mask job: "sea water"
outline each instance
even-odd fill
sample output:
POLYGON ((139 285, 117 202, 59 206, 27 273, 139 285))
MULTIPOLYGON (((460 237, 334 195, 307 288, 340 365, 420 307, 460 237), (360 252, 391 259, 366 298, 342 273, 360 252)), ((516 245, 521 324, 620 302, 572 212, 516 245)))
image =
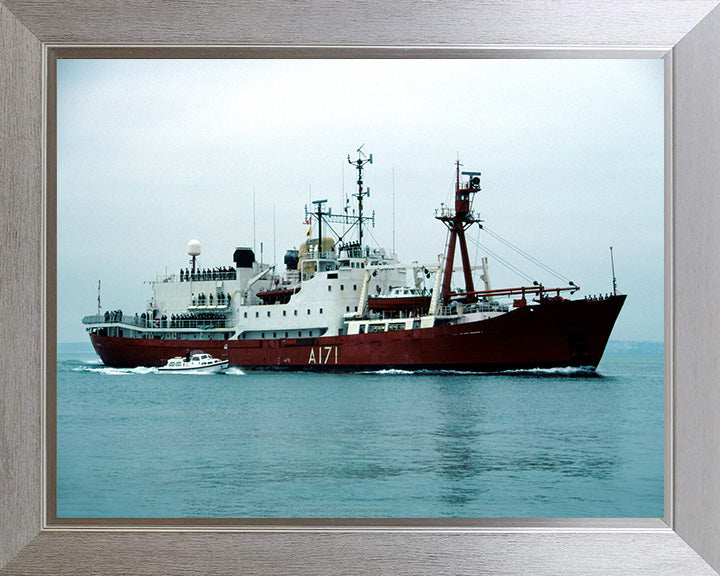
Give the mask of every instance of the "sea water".
POLYGON ((663 517, 663 345, 611 344, 596 372, 573 369, 524 371, 489 374, 391 371, 325 374, 230 370, 225 375, 165 374, 149 368, 117 369, 105 367, 87 347, 59 347, 57 370, 57 509, 59 518, 192 518, 301 518, 324 517, 373 518, 460 518, 663 517))

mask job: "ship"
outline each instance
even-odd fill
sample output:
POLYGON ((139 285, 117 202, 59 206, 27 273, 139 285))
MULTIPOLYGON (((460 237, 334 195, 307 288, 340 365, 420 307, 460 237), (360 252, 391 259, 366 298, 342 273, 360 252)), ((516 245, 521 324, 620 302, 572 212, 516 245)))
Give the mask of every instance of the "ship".
POLYGON ((613 270, 613 292, 597 296, 576 296, 580 288, 570 280, 553 289, 536 281, 505 289, 490 288, 486 256, 481 267, 470 266, 467 231, 471 226, 485 226, 472 206, 480 188, 480 172, 461 172, 459 160, 455 166, 454 205, 442 205, 433 216, 447 228, 445 248, 435 262, 402 264, 395 253, 366 244, 364 233, 376 216, 362 213, 369 188, 364 188, 363 171, 373 159, 359 148, 357 159, 347 159, 357 173, 356 209, 333 213, 325 200, 315 200, 305 207, 305 222, 318 232, 284 255, 283 270, 256 260, 255 250, 242 246, 234 249, 232 264, 208 269, 197 266, 201 248, 197 239, 188 243, 188 267, 152 282, 152 296, 145 310, 130 317, 117 310, 84 317, 82 321, 100 361, 111 367, 159 367, 198 348, 241 369, 327 371, 410 370, 492 372, 570 367, 596 369, 627 295, 618 292, 613 270), (483 289, 476 289, 472 272, 482 270, 483 289), (452 287, 454 271, 462 272, 464 287, 452 287), (461 267, 454 267, 459 247, 461 267))

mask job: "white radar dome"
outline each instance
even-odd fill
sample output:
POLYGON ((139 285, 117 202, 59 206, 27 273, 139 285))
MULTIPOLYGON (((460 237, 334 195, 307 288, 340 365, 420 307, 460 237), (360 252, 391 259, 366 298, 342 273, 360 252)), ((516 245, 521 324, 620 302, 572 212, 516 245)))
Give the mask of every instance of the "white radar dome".
POLYGON ((201 251, 201 245, 199 241, 193 238, 188 244, 187 251, 188 255, 192 256, 196 256, 200 255, 201 251))

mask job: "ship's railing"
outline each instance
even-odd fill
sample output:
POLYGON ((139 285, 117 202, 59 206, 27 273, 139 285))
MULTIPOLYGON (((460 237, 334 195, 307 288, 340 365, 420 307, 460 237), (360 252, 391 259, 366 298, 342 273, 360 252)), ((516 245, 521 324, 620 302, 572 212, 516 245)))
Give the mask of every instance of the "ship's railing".
MULTIPOLYGON (((209 319, 195 318, 173 319, 160 320, 164 328, 176 328, 180 329, 185 328, 198 328, 202 329, 223 328, 227 328, 232 327, 232 324, 227 320, 223 318, 213 318, 209 319)), ((156 319, 154 322, 158 322, 156 319)))
POLYGON ((438 315, 443 316, 453 316, 461 314, 465 314, 479 312, 506 312, 510 309, 507 305, 503 305, 496 302, 476 302, 478 303, 468 304, 454 303, 450 305, 444 305, 439 308, 438 315))
MULTIPOLYGON (((222 269, 210 269, 198 270, 194 273, 187 270, 181 270, 179 276, 179 282, 202 281, 212 281, 233 280, 237 280, 237 270, 230 268, 224 268, 222 269)), ((174 273, 172 277, 176 277, 174 273)))
MULTIPOLYGON (((447 206, 442 207, 434 211, 435 218, 442 220, 452 220, 457 215, 457 211, 447 206)), ((469 219, 478 220, 478 214, 473 211, 467 213, 469 219)))
POLYGON ((96 315, 86 316, 82 319, 82 323, 88 325, 112 323, 142 328, 179 329, 187 328, 198 329, 227 328, 232 327, 232 323, 228 320, 224 318, 204 318, 192 317, 171 319, 173 318, 163 318, 151 319, 111 313, 107 315, 96 315))
POLYGON ((173 273, 156 275, 155 283, 183 282, 198 281, 212 281, 237 280, 237 270, 227 267, 219 269, 210 269, 198 270, 194 273, 185 269, 181 269, 179 274, 173 273))
POLYGON ((143 319, 142 318, 119 314, 115 312, 109 312, 105 314, 86 316, 81 320, 83 324, 118 323, 140 327, 145 326, 143 319))
POLYGON ((463 310, 465 313, 476 312, 486 312, 499 311, 506 312, 509 310, 509 306, 505 304, 501 304, 496 302, 478 302, 469 306, 465 305, 463 310))

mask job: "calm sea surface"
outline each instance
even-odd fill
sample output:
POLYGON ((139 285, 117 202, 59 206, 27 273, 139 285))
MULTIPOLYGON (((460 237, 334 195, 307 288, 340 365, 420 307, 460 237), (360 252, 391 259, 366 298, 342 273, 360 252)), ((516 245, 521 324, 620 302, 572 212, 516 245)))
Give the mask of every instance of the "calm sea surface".
POLYGON ((58 517, 663 517, 663 362, 662 345, 611 346, 596 374, 574 370, 533 371, 496 374, 378 372, 349 374, 299 374, 232 370, 224 375, 159 374, 154 369, 113 369, 104 367, 93 353, 82 347, 58 347, 58 517))

